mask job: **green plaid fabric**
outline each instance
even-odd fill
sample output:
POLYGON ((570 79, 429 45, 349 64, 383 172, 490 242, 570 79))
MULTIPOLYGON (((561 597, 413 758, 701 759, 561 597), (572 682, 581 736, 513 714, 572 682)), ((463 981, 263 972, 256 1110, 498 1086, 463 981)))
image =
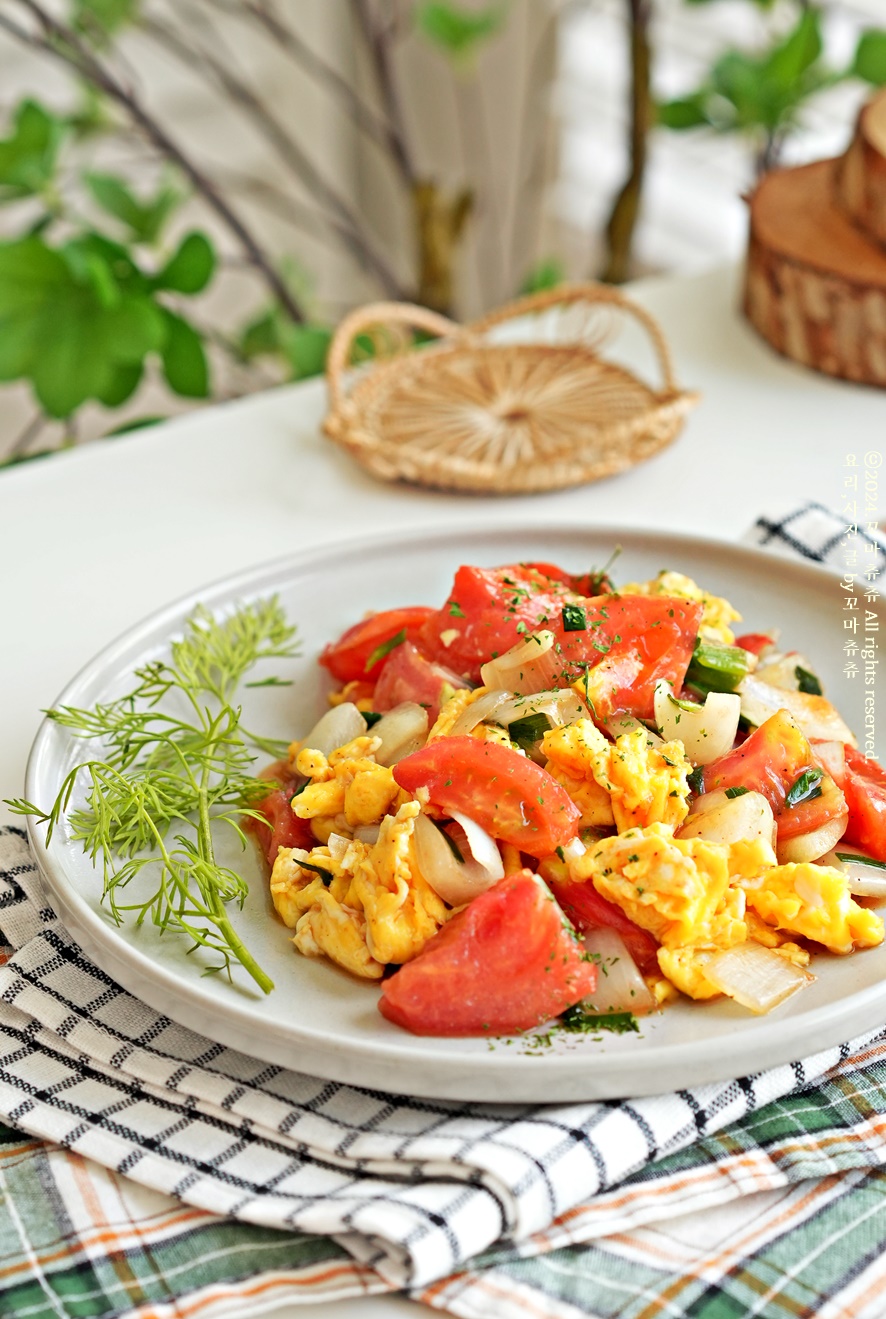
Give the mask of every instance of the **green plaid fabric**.
MULTIPOLYGON (((698 1319, 740 1319, 745 1316, 883 1319, 886 1296, 886 1058, 878 1056, 859 1068, 848 1068, 823 1084, 776 1101, 732 1126, 648 1168, 519 1245, 504 1245, 473 1260, 470 1268, 414 1293, 415 1300, 469 1319, 507 1319, 530 1316, 654 1319, 683 1315, 698 1319)), ((385 1284, 329 1238, 282 1233, 216 1217, 131 1183, 68 1150, 33 1141, 8 1128, 0 1129, 0 1313, 24 1319, 164 1319, 168 1315, 213 1319, 288 1300, 338 1298, 385 1291, 385 1284)))

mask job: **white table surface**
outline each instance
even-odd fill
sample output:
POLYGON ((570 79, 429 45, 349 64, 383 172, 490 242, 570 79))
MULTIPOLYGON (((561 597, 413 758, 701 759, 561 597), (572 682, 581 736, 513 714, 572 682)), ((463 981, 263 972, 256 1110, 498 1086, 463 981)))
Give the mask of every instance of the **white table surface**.
MULTIPOLYGON (((319 432, 326 398, 320 382, 284 388, 40 462, 0 472, 0 579, 3 608, 0 653, 0 799, 21 792, 25 762, 40 716, 72 674, 113 637, 159 606, 211 580, 288 552, 348 536, 477 520, 543 522, 557 519, 674 529, 735 540, 761 511, 777 511, 808 497, 839 508, 847 454, 886 449, 886 394, 814 375, 775 356, 737 316, 736 273, 720 270, 699 277, 646 281, 630 290, 660 320, 673 349, 679 382, 704 394, 678 443, 638 468, 597 484, 544 496, 498 499, 459 496, 380 484, 359 469, 319 432)), ((374 1319, 423 1309, 397 1298, 366 1299, 297 1308, 300 1319, 374 1319)))

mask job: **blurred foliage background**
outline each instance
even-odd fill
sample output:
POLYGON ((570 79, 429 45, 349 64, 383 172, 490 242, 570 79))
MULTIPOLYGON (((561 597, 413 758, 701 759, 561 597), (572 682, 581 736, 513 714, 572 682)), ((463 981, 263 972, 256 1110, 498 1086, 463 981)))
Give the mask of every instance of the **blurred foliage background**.
MULTIPOLYGON (((452 315, 471 315, 518 294, 579 276, 622 281, 644 268, 635 251, 638 224, 655 202, 646 189, 650 156, 664 139, 740 143, 744 187, 790 155, 812 109, 840 87, 851 87, 855 105, 874 87, 886 86, 886 30, 842 0, 497 0, 494 4, 420 0, 2 0, 0 21, 0 400, 0 461, 16 463, 88 437, 111 436, 151 423, 193 401, 226 398, 321 372, 333 324, 348 307, 373 298, 410 299, 452 315), (563 180, 562 71, 601 11, 601 40, 624 72, 617 117, 619 179, 590 179, 594 223, 563 225, 547 201, 563 180), (708 60, 684 86, 661 74, 659 51, 662 23, 678 7, 683 33, 705 24, 708 60)), ((594 57, 577 66, 593 79, 594 57)))

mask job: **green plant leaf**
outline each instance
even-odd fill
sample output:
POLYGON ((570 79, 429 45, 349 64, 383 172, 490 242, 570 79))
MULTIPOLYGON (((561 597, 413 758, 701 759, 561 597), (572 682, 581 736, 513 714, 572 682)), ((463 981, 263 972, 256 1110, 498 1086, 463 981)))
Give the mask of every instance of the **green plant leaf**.
POLYGON ((209 394, 209 374, 208 365, 201 338, 195 329, 180 316, 165 308, 163 313, 166 330, 166 335, 161 354, 164 374, 169 387, 182 397, 204 398, 209 394))
POLYGON ((886 86, 886 31, 871 29, 862 33, 849 71, 850 75, 857 77, 875 86, 886 86))
POLYGON ((415 11, 416 25, 425 37, 451 57, 460 60, 466 60, 474 54, 479 46, 497 32, 501 26, 505 15, 503 6, 497 5, 477 10, 439 0, 424 0, 415 11))
POLYGON ((556 257, 549 257, 541 260, 528 271, 519 289, 520 295, 527 295, 555 288, 566 281, 566 273, 562 261, 556 257))
MULTIPOLYGON (((706 107, 706 97, 700 92, 693 95, 657 104, 657 120, 663 126, 674 131, 682 131, 711 123, 706 107)), ((703 0, 689 0, 694 3, 701 3, 703 0)))
POLYGON ((143 376, 144 364, 140 361, 115 366, 108 374, 103 386, 97 393, 98 400, 106 407, 112 409, 121 406, 134 394, 143 376))
POLYGON ((122 222, 137 241, 148 244, 156 243, 167 220, 183 199, 183 194, 168 185, 161 187, 152 199, 142 202, 136 197, 123 179, 114 175, 96 172, 88 172, 83 175, 84 182, 98 205, 106 212, 122 222))
POLYGON ((208 285, 214 273, 216 261, 214 249, 208 238, 200 232, 190 232, 182 241, 177 251, 158 274, 155 280, 155 287, 187 294, 198 294, 208 285))
POLYGON ((821 56, 823 48, 821 32, 821 13, 813 6, 803 9, 794 28, 787 34, 783 41, 774 46, 764 60, 761 67, 762 76, 782 88, 787 89, 798 83, 821 56))
POLYGON ((332 330, 326 326, 315 324, 286 326, 284 344, 287 358, 291 366, 294 379, 304 379, 321 374, 324 369, 328 350, 332 337, 332 330))
POLYGON ((103 438, 114 438, 154 426, 166 420, 166 416, 158 415, 146 415, 139 417, 133 418, 108 431, 103 438))
POLYGON ((53 179, 59 148, 65 132, 65 122, 34 100, 26 99, 19 104, 14 114, 12 135, 0 141, 0 200, 10 200, 41 193, 53 179))
POLYGON ((259 356, 280 353, 283 349, 283 338, 280 325, 279 313, 275 308, 262 313, 247 325, 242 332, 237 347, 244 360, 249 361, 259 356))
POLYGON ((115 407, 136 387, 146 354, 160 349, 167 337, 164 314, 132 278, 130 266, 118 263, 113 245, 91 243, 88 235, 54 250, 39 237, 33 236, 0 246, 0 379, 30 379, 40 404, 51 417, 67 418, 90 397, 115 407), (110 306, 104 283, 114 279, 116 265, 125 283, 114 285, 117 297, 110 306))
POLYGON ((134 21, 138 14, 139 0, 72 0, 72 24, 75 29, 93 40, 100 39, 99 44, 104 44, 108 37, 115 35, 122 28, 134 21))

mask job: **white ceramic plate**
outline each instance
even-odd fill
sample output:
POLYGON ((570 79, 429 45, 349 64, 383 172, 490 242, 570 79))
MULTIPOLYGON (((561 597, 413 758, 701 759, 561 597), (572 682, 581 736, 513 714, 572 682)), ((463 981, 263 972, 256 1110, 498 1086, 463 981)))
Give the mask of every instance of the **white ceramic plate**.
MULTIPOLYGON (((886 1020, 886 946, 842 959, 824 954, 814 959, 816 982, 766 1018, 756 1018, 730 1002, 680 1003, 642 1023, 642 1036, 554 1036, 552 1044, 412 1037, 384 1020, 376 1009, 377 990, 326 963, 297 956, 269 904, 266 879, 257 853, 227 856, 250 880, 250 897, 236 922, 242 936, 277 986, 266 999, 243 973, 231 984, 218 977, 203 978, 199 953, 186 957, 183 940, 148 927, 116 927, 100 904, 100 878, 81 850, 58 831, 48 849, 36 826, 31 839, 57 911, 76 940, 115 979, 155 1008, 217 1041, 303 1072, 395 1092, 458 1099, 549 1102, 652 1093, 752 1072, 845 1040, 886 1020)), ((862 729, 865 687, 843 675, 843 598, 835 574, 758 551, 680 535, 563 526, 430 532, 424 537, 373 539, 291 557, 212 586, 148 619, 101 653, 60 695, 56 704, 88 706, 126 691, 134 668, 165 650, 197 602, 225 611, 237 602, 277 593, 300 632, 302 657, 273 669, 294 682, 292 687, 244 691, 247 726, 285 738, 302 736, 323 709, 328 682, 315 659, 323 645, 368 610, 443 601, 460 562, 494 565, 527 558, 552 560, 575 572, 604 563, 615 543, 624 546, 615 577, 622 581, 646 578, 665 566, 684 571, 740 608, 748 631, 780 626, 784 643, 807 653, 851 727, 862 729)), ((38 734, 28 767, 26 797, 42 805, 54 800, 63 777, 84 753, 62 728, 47 721, 38 734)))

